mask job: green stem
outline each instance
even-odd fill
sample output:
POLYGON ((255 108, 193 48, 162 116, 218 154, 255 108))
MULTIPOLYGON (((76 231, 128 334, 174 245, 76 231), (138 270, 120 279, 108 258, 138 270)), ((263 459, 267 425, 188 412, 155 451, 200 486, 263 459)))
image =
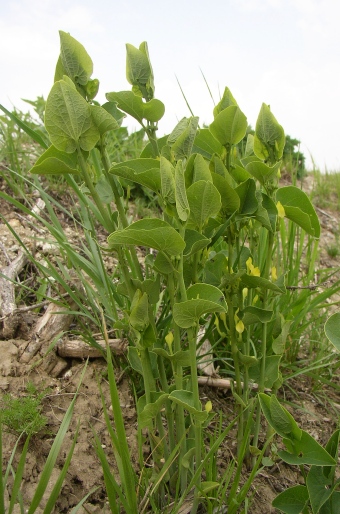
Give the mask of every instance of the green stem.
POLYGON ((84 158, 81 150, 79 146, 77 146, 78 158, 81 169, 86 185, 89 190, 93 200, 95 203, 103 219, 105 229, 109 232, 113 232, 115 230, 115 226, 108 212, 101 201, 99 196, 95 188, 88 172, 87 164, 84 158))
MULTIPOLYGON (((181 441, 179 453, 179 461, 180 463, 187 451, 186 439, 185 438, 185 421, 184 408, 177 404, 175 411, 177 441, 181 441)), ((183 390, 183 368, 177 361, 174 366, 174 377, 176 390, 183 390)), ((175 353, 181 350, 181 337, 180 328, 173 320, 173 331, 174 339, 173 343, 174 347, 174 353, 175 353)), ((175 303, 176 293, 173 274, 170 274, 168 280, 168 286, 171 309, 172 313, 175 303)), ((181 491, 185 491, 187 484, 187 469, 181 466, 180 477, 181 491)))
POLYGON ((149 140, 152 147, 153 155, 156 159, 160 154, 158 146, 158 141, 156 135, 157 128, 157 124, 156 124, 152 122, 148 122, 147 127, 144 127, 149 140))
MULTIPOLYGON (((187 331, 189 342, 190 361, 192 392, 193 394, 194 406, 197 410, 201 410, 201 406, 199 396, 197 369, 197 331, 191 328, 187 331)), ((201 423, 193 418, 194 424, 195 454, 195 466, 193 473, 197 470, 201 463, 202 428, 201 423)), ((195 514, 197 511, 199 503, 199 496, 198 496, 201 483, 201 475, 199 475, 195 487, 193 505, 191 510, 191 514, 195 514)))
MULTIPOLYGON (((266 362, 267 342, 267 330, 268 328, 267 323, 263 323, 262 333, 261 352, 262 358, 261 356, 260 374, 258 392, 264 392, 266 362)), ((270 270, 272 261, 272 256, 274 241, 274 235, 272 232, 268 232, 267 250, 265 266, 264 270, 263 275, 265 279, 269 279, 270 270)), ((261 407, 258 401, 256 416, 256 420, 255 424, 254 433, 253 446, 257 447, 258 443, 260 429, 261 413, 261 407)), ((263 294, 263 309, 267 308, 268 295, 268 291, 266 288, 263 294)))
MULTIPOLYGON (((112 191, 114 195, 116 205, 119 215, 119 217, 122 227, 125 228, 128 226, 128 222, 123 204, 121 200, 115 178, 112 174, 109 173, 110 165, 109 158, 106 150, 101 146, 101 157, 103 165, 104 172, 105 178, 109 181, 112 191)), ((130 253, 132 261, 132 265, 131 267, 134 271, 135 276, 141 280, 144 279, 140 263, 139 263, 135 248, 131 246, 130 253)))
MULTIPOLYGON (((236 387, 236 392, 239 397, 242 397, 242 386, 241 379, 240 366, 238 354, 238 350, 237 337, 235 323, 234 312, 234 308, 231 295, 228 292, 226 295, 226 301, 228 306, 229 326, 229 334, 231 347, 231 351, 234 364, 236 387)), ((238 452, 240 448, 243 438, 243 418, 242 405, 237 401, 237 409, 239 412, 238 439, 238 452)))

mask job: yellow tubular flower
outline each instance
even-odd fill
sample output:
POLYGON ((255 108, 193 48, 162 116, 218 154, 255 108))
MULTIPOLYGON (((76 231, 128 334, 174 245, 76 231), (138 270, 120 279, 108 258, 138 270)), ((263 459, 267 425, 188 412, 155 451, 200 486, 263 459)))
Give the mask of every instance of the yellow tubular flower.
POLYGON ((236 325, 236 331, 240 334, 242 334, 245 328, 243 323, 242 320, 239 320, 236 325))
POLYGON ((278 212, 278 216, 283 219, 285 216, 285 210, 283 206, 279 200, 276 205, 278 212))
POLYGON ((171 349, 174 338, 173 334, 174 333, 170 332, 165 336, 165 340, 169 348, 170 349, 171 349))

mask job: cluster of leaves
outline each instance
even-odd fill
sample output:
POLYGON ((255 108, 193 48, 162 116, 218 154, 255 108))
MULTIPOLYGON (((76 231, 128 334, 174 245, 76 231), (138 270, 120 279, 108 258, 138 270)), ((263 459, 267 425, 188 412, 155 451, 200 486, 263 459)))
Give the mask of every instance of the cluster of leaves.
MULTIPOLYGON (((190 490, 195 489, 191 513, 197 512, 199 503, 221 489, 218 480, 202 481, 204 464, 212 457, 204 446, 202 432, 212 418, 211 405, 201 406, 197 376, 197 349, 200 329, 214 347, 223 349, 232 365, 233 391, 238 421, 238 459, 228 470, 227 486, 233 476, 227 502, 230 514, 236 513, 243 503, 264 451, 257 447, 261 425, 260 404, 252 393, 251 382, 257 381, 264 410, 267 404, 263 394, 266 388, 278 389, 282 383, 280 368, 286 349, 286 342, 294 327, 296 314, 301 308, 286 286, 295 286, 297 278, 294 239, 297 229, 316 241, 320 235, 320 223, 309 198, 296 186, 278 187, 286 139, 284 131, 267 104, 262 104, 253 135, 249 133, 247 120, 228 87, 213 112, 213 122, 200 130, 198 117, 182 118, 170 134, 160 139, 156 138, 157 124, 165 112, 164 104, 155 97, 154 77, 146 42, 137 48, 127 44, 127 79, 133 90, 107 93, 107 102, 100 106, 95 100, 100 81, 92 78, 93 64, 84 47, 68 34, 60 32, 61 50, 51 91, 46 102, 45 125, 51 143, 32 168, 32 174, 63 174, 81 201, 90 250, 82 260, 82 267, 90 277, 100 278, 96 303, 110 311, 112 327, 125 333, 129 341, 128 357, 131 367, 142 376, 144 391, 137 404, 139 431, 147 430, 154 465, 141 474, 152 483, 148 500, 157 509, 163 510, 170 495, 175 494, 179 499, 173 512, 177 512, 190 490), (119 134, 121 121, 126 114, 135 117, 149 141, 139 156, 120 163, 111 162, 108 152, 108 133, 119 134), (122 199, 129 183, 138 184, 155 194, 163 219, 144 218, 129 225, 122 199), (104 269, 91 222, 92 216, 108 233, 108 250, 117 253, 119 264, 119 284, 114 284, 104 269), (242 464, 250 455, 250 439, 256 456, 250 480, 240 487, 242 464), (247 134, 244 152, 241 156, 236 148, 247 134), (143 247, 144 263, 137 258, 136 247, 143 247), (89 258, 95 254, 97 270, 89 258), (71 175, 83 184, 79 188, 71 175)), ((102 465, 112 512, 118 512, 117 501, 129 512, 139 512, 137 478, 132 468, 112 365, 108 357, 112 404, 116 429, 112 428, 107 414, 106 420, 113 444, 122 486, 118 485, 96 438, 96 446, 102 465)))

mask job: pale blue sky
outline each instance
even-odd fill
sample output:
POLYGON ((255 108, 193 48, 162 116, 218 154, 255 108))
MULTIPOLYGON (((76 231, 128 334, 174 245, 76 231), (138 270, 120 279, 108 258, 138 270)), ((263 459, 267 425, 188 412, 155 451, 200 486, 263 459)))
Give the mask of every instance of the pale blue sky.
MULTIPOLYGON (((227 85, 230 89, 253 127, 262 102, 270 104, 273 113, 289 135, 301 140, 301 147, 311 168, 310 153, 320 169, 340 170, 339 120, 340 116, 340 1, 335 0, 173 0, 166 2, 159 0, 78 0, 0 0, 1 13, 0 22, 0 102, 8 108, 14 105, 22 109, 28 109, 19 98, 33 99, 42 94, 46 97, 52 85, 55 65, 59 54, 59 29, 69 32, 84 45, 94 62, 94 78, 98 78, 101 84, 98 99, 104 103, 104 92, 124 90, 130 88, 125 78, 125 42, 138 46, 142 41, 147 40, 155 76, 156 96, 166 104, 166 114, 159 124, 159 136, 169 132, 180 118, 190 115, 176 82, 177 76, 195 114, 199 116, 201 123, 211 123, 213 104, 200 72, 201 68, 208 82, 216 102, 227 85)), ((127 126, 136 127, 134 121, 129 121, 127 126)))

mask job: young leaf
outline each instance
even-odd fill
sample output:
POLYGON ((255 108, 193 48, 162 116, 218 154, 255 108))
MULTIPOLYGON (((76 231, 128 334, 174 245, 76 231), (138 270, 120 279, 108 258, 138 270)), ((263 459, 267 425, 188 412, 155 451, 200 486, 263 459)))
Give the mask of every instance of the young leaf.
POLYGON ((146 329, 149 324, 148 305, 148 296, 146 293, 142 293, 139 289, 137 289, 133 298, 131 306, 131 312, 129 318, 129 322, 132 327, 137 331, 142 332, 146 329))
POLYGON ((247 118, 239 108, 237 105, 230 105, 216 116, 214 121, 210 124, 209 129, 215 138, 224 146, 231 146, 240 142, 246 134, 247 126, 247 118))
POLYGON ((89 80, 85 86, 86 96, 87 100, 89 101, 94 99, 97 94, 99 90, 99 80, 97 79, 92 79, 94 80, 89 80))
POLYGON ((224 150, 222 145, 219 142, 212 134, 209 129, 200 129, 196 134, 193 145, 192 150, 193 153, 197 153, 202 155, 205 159, 211 159, 215 153, 217 155, 222 155, 224 150))
POLYGON ((300 438, 302 437, 302 430, 298 426, 291 414, 283 407, 280 404, 275 395, 269 396, 263 393, 259 393, 259 397, 262 410, 267 421, 280 436, 284 438, 291 437, 294 443, 300 438))
POLYGON ((76 174, 80 173, 77 166, 78 161, 77 152, 69 153, 63 152, 58 150, 55 146, 51 145, 39 158, 36 162, 34 166, 29 171, 34 174, 40 174, 44 175, 51 174, 58 174, 58 175, 67 173, 76 174))
POLYGON ((258 201, 256 197, 256 185, 254 179, 248 179, 235 188, 235 192, 237 193, 240 199, 240 203, 239 212, 244 215, 252 214, 257 210, 258 206, 258 201))
POLYGON ((260 161, 250 161, 246 166, 246 170, 253 176, 263 185, 277 178, 279 169, 280 169, 281 162, 276 163, 275 165, 271 167, 264 163, 260 161))
POLYGON ((160 161, 160 166, 161 188, 161 193, 163 198, 166 203, 175 204, 175 170, 171 163, 165 157, 161 156, 160 161))
POLYGON ((240 197, 236 191, 231 186, 228 182, 226 178, 217 173, 212 173, 213 184, 216 188, 220 194, 222 209, 228 214, 232 214, 240 208, 240 197))
POLYGON ((169 354, 167 351, 162 348, 155 348, 154 347, 153 352, 154 353, 161 356, 161 357, 169 359, 173 364, 178 364, 183 367, 189 367, 191 362, 190 352, 187 350, 180 350, 177 352, 173 354, 169 354))
POLYGON ((143 42, 138 49, 130 44, 126 44, 126 76, 127 80, 131 85, 135 86, 143 92, 143 88, 145 88, 150 96, 148 97, 152 98, 154 91, 154 81, 153 72, 148 52, 147 43, 143 42))
POLYGON ((100 134, 92 119, 90 106, 82 96, 77 92, 75 88, 62 79, 61 81, 55 82, 47 99, 45 115, 45 125, 50 137, 52 143, 58 150, 68 153, 72 153, 76 151, 78 144, 84 151, 90 151, 98 141, 100 134))
POLYGON ((275 284, 269 280, 265 279, 261 277, 248 275, 247 274, 243 274, 241 278, 242 284, 243 282, 244 287, 253 288, 257 288, 257 287, 273 291, 277 293, 284 294, 286 291, 284 285, 275 284))
POLYGON ((192 117, 188 119, 184 117, 178 124, 168 138, 168 143, 171 147, 175 160, 188 159, 192 152, 192 149, 198 126, 199 117, 192 117))
POLYGON ((185 184, 184 168, 182 160, 178 160, 175 170, 175 188, 176 208, 178 216, 181 221, 186 222, 188 218, 190 211, 187 195, 185 184))
POLYGON ((199 251, 204 248, 209 244, 211 240, 207 238, 198 232, 190 229, 186 229, 185 234, 185 240, 186 246, 183 252, 183 256, 188 256, 193 254, 199 251))
MULTIPOLYGON (((276 381, 280 379, 280 370, 279 372, 280 367, 281 355, 272 355, 266 356, 265 363, 265 374, 264 387, 270 389, 272 388, 276 381)), ((261 359, 258 359, 256 365, 249 371, 249 375, 251 379, 256 383, 258 383, 260 379, 261 373, 261 359)))
POLYGON ((110 102, 114 102, 117 104, 118 108, 135 118, 143 126, 143 118, 151 122, 158 122, 163 117, 165 110, 164 104, 159 99, 153 99, 147 102, 143 101, 141 97, 135 94, 131 91, 124 91, 120 92, 115 92, 107 93, 106 97, 110 102))
POLYGON ((258 203, 258 207, 254 215, 255 219, 259 221, 266 229, 272 232, 275 232, 278 211, 276 206, 272 199, 268 195, 258 190, 256 192, 256 196, 258 203))
POLYGON ((201 180, 208 181, 212 182, 212 176, 207 162, 202 155, 198 154, 192 154, 188 161, 185 171, 185 178, 186 188, 189 188, 193 183, 201 180))
POLYGON ((113 116, 107 112, 107 110, 102 107, 94 105, 90 106, 93 121, 97 128, 101 136, 106 132, 112 130, 118 129, 119 125, 113 116))
POLYGON ((221 206, 221 197, 216 187, 210 181, 200 180, 192 184, 187 191, 187 197, 190 210, 190 219, 194 221, 195 225, 201 230, 210 217, 216 216, 220 210, 221 206))
POLYGON ((229 107, 230 106, 236 106, 238 105, 229 88, 225 87, 223 95, 220 101, 214 108, 213 112, 214 118, 222 111, 229 107))
POLYGON ((320 236, 320 225, 319 220, 314 208, 306 194, 300 188, 293 186, 287 186, 279 189, 276 194, 276 200, 280 202, 284 208, 285 216, 294 222, 306 231, 310 235, 318 239, 320 236))
POLYGON ((169 395, 169 399, 175 403, 181 405, 185 409, 199 422, 205 421, 208 415, 207 411, 198 410, 195 406, 194 396, 191 391, 179 390, 175 390, 169 395))
POLYGON ((261 159, 266 161, 268 158, 272 161, 279 161, 282 157, 283 151, 285 144, 285 136, 283 128, 277 121, 273 114, 272 114, 269 106, 263 103, 257 120, 254 139, 254 151, 256 156, 261 159))
POLYGON ((109 171, 113 174, 131 181, 140 184, 149 188, 158 194, 161 190, 160 161, 159 159, 141 158, 139 159, 134 159, 121 163, 116 164, 111 167, 109 171))
POLYGON ((137 409, 138 411, 138 423, 141 429, 152 426, 152 422, 157 416, 160 412, 163 406, 169 395, 161 391, 157 392, 152 391, 150 394, 151 396, 151 403, 147 403, 145 394, 138 399, 137 409))
POLYGON ((80 85, 86 85, 90 78, 93 72, 93 64, 92 60, 83 46, 83 45, 67 33, 59 30, 61 50, 60 51, 60 58, 62 67, 65 74, 72 79, 73 82, 80 85))
POLYGON ((108 238, 108 243, 111 248, 117 245, 140 245, 155 249, 166 253, 171 256, 180 254, 186 245, 184 241, 177 231, 166 222, 159 219, 143 219, 134 223, 122 230, 118 230, 110 235, 108 238))
POLYGON ((247 306, 243 311, 243 315, 244 313, 242 320, 245 326, 255 323, 261 322, 262 323, 266 323, 270 321, 271 321, 273 314, 273 310, 263 309, 253 306, 247 306))
POLYGON ((306 487, 302 485, 298 485, 290 488, 285 491, 281 493, 273 500, 272 504, 273 506, 286 514, 299 514, 303 512, 308 503, 309 497, 308 491, 306 487))
POLYGON ((179 303, 175 303, 173 314, 176 324, 182 328, 188 328, 195 325, 203 314, 217 312, 227 312, 227 306, 222 293, 217 287, 206 284, 195 284, 187 289, 187 300, 179 303))

